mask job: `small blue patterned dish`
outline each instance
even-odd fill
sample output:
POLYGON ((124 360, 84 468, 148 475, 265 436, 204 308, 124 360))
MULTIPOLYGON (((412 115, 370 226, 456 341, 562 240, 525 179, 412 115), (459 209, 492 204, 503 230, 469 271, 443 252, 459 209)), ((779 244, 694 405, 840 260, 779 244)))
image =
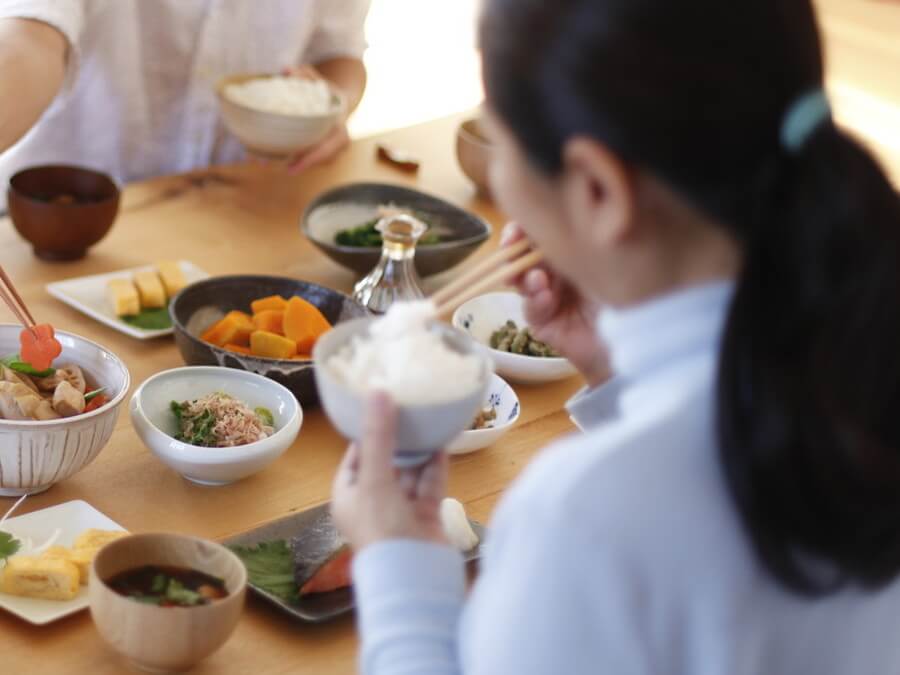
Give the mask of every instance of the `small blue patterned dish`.
POLYGON ((486 428, 466 430, 447 447, 448 454, 465 454, 486 448, 492 445, 513 427, 520 417, 520 402, 513 388, 499 376, 494 374, 485 395, 483 411, 492 410, 496 413, 496 417, 486 428))

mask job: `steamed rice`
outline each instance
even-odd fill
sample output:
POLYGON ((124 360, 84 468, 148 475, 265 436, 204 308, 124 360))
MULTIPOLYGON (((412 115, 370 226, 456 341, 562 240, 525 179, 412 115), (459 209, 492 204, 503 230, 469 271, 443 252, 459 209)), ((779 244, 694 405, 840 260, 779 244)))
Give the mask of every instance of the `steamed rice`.
POLYGON ((327 364, 334 374, 357 392, 385 391, 400 405, 433 404, 457 400, 466 397, 479 388, 484 379, 483 360, 475 355, 463 355, 448 347, 439 334, 429 330, 428 325, 435 317, 435 306, 429 301, 395 303, 385 316, 373 323, 368 338, 357 337, 329 360, 327 364))
POLYGON ((312 80, 295 77, 279 77, 253 79, 243 83, 231 84, 225 87, 224 94, 230 100, 236 103, 256 110, 278 114, 300 116, 313 116, 329 114, 333 109, 333 94, 327 83, 322 80, 312 80))

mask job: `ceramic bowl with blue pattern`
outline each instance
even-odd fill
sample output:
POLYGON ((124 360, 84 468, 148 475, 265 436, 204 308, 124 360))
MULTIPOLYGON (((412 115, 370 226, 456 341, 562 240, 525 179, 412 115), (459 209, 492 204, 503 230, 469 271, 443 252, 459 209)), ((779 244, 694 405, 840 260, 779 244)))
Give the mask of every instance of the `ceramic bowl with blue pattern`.
POLYGON ((514 426, 520 417, 520 402, 513 388, 498 375, 494 374, 486 391, 482 410, 492 409, 496 415, 495 419, 486 428, 465 431, 447 447, 448 454, 465 454, 486 448, 494 444, 514 426))

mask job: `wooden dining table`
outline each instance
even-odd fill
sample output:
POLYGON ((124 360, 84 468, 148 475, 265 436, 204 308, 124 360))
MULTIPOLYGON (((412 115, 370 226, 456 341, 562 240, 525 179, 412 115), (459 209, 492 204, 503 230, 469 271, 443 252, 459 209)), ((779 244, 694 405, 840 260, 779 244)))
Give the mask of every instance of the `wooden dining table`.
MULTIPOLYGON (((96 341, 121 356, 131 372, 132 389, 156 372, 185 365, 171 337, 142 342, 111 330, 48 296, 47 283, 73 277, 119 270, 167 259, 187 259, 213 275, 260 273, 308 280, 349 293, 355 276, 328 259, 300 234, 300 220, 305 206, 320 193, 339 184, 368 180, 407 185, 439 196, 482 216, 494 226, 492 238, 475 256, 455 270, 426 282, 434 288, 495 247, 504 218, 491 204, 475 196, 475 190, 459 170, 454 156, 455 130, 462 117, 458 115, 356 142, 333 162, 292 177, 280 166, 249 162, 131 184, 124 188, 120 213, 111 233, 79 262, 51 263, 38 260, 7 218, 0 220, 0 259, 38 320, 96 341), (408 175, 376 159, 376 143, 385 142, 422 160, 418 175, 408 175)), ((346 445, 320 409, 308 409, 297 441, 279 460, 258 474, 226 487, 202 487, 189 482, 159 461, 138 439, 124 406, 111 440, 96 460, 76 475, 25 501, 16 516, 73 500, 84 500, 132 532, 178 532, 218 540, 328 501, 332 478, 346 445)), ((298 622, 250 595, 234 636, 217 652, 197 666, 194 673, 278 673, 328 675, 354 672, 358 645, 353 615, 319 625, 298 622)), ((491 448, 451 460, 449 495, 461 499, 473 519, 487 523, 500 495, 541 447, 573 429, 563 403, 582 385, 578 378, 540 386, 516 386, 523 412, 516 427, 491 448)), ((85 673, 96 675, 127 672, 129 665, 102 642, 87 611, 38 628, 0 610, 0 672, 18 675, 85 673)), ((0 514, 14 502, 0 499, 0 514)), ((13 322, 12 316, 0 315, 0 321, 13 322)))

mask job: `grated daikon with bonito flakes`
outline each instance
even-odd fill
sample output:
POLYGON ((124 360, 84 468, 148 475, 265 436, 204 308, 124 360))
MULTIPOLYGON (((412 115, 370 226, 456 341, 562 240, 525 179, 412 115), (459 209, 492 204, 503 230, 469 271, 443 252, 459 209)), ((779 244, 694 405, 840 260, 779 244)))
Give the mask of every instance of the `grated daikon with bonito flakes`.
POLYGON ((435 306, 427 301, 395 303, 383 317, 373 322, 366 337, 355 336, 351 342, 328 360, 327 367, 353 390, 363 394, 375 391, 386 391, 399 405, 417 405, 442 403, 461 399, 471 394, 481 386, 485 377, 484 359, 474 354, 461 354, 448 346, 440 334, 429 329, 429 325, 435 318, 435 306))
POLYGON ((296 77, 285 77, 277 76, 249 80, 242 83, 229 84, 224 90, 225 96, 233 102, 259 111, 292 116, 316 116, 328 114, 334 110, 335 105, 332 91, 325 80, 313 80, 296 77))

